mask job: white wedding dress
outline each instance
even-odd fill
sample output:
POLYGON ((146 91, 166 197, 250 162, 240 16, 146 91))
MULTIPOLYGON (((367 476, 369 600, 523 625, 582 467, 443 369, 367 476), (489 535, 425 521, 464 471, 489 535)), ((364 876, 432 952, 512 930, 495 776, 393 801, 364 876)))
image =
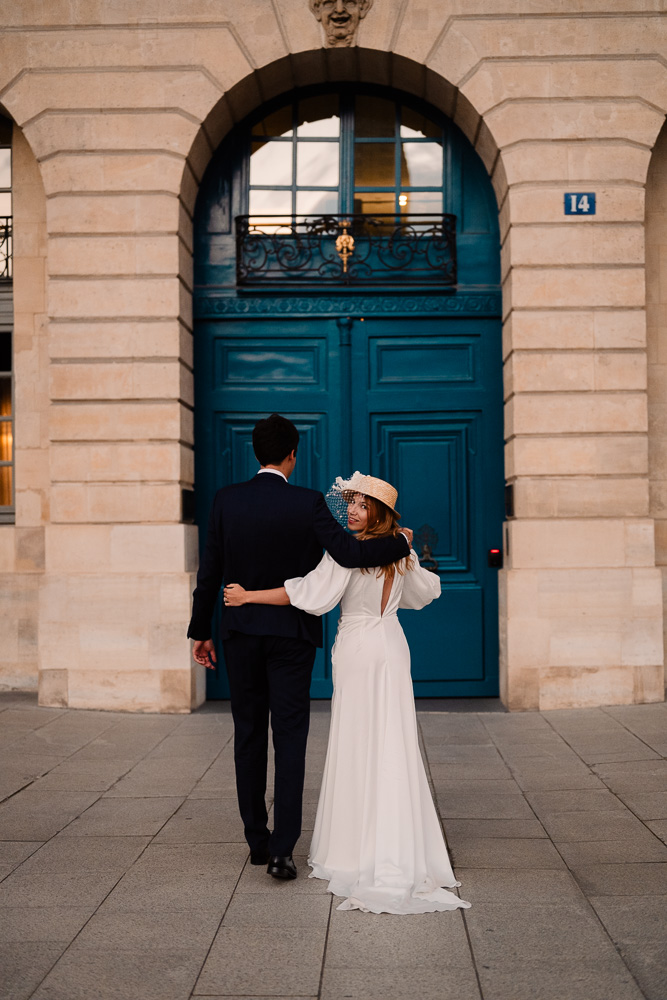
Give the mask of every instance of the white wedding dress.
POLYGON ((411 678, 409 648, 397 616, 398 608, 421 609, 440 595, 439 577, 421 568, 413 550, 413 568, 402 575, 396 573, 384 614, 380 613, 384 578, 374 570, 366 573, 341 567, 327 553, 309 575, 285 581, 290 603, 310 613, 322 616, 341 602, 341 615, 332 654, 334 690, 328 747, 309 860, 313 877, 329 880, 329 891, 345 898, 338 908, 404 914, 468 908, 471 904, 443 887, 457 887, 420 753, 411 678))

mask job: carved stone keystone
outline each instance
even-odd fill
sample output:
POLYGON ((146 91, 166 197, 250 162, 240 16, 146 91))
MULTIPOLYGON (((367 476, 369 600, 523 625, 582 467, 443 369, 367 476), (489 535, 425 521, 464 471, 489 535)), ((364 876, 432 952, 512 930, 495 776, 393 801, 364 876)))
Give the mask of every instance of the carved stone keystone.
POLYGON ((309 0, 310 9, 324 29, 327 47, 349 47, 356 43, 356 36, 359 23, 366 15, 373 4, 373 0, 309 0))

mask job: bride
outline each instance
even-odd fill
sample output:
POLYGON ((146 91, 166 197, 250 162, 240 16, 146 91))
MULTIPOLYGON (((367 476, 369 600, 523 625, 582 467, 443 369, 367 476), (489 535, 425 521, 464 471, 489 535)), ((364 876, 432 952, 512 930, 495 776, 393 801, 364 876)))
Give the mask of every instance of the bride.
MULTIPOLYGON (((314 615, 323 615, 341 603, 341 614, 332 653, 333 693, 328 747, 309 860, 313 877, 329 880, 329 891, 345 899, 337 908, 403 914, 468 908, 471 904, 446 889, 462 884, 455 879, 419 749, 408 645, 396 613, 398 609, 420 609, 440 596, 440 579, 420 566, 414 549, 410 556, 380 570, 349 569, 339 566, 326 552, 318 566, 304 577, 286 580, 284 587, 265 591, 246 591, 237 583, 226 586, 223 597, 229 606, 250 603, 291 604, 314 615)), ((348 526, 360 540, 398 533, 397 491, 385 481, 356 473, 347 482, 339 478, 327 497, 334 514, 345 508, 348 526)))

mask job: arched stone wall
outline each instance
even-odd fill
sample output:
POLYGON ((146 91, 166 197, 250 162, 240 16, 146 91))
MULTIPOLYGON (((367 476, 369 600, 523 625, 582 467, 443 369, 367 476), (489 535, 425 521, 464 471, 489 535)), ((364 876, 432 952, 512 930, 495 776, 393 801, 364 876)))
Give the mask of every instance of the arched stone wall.
POLYGON ((37 689, 38 680, 38 628, 39 600, 45 562, 45 526, 49 519, 48 377, 49 365, 46 290, 46 200, 38 163, 21 129, 14 123, 12 130, 13 273, 12 292, 14 312, 13 334, 15 503, 16 517, 14 525, 2 525, 0 529, 0 612, 3 638, 0 656, 0 687, 37 689))
POLYGON ((46 194, 50 436, 42 634, 59 637, 40 646, 44 703, 186 712, 203 698, 202 676, 192 669, 183 629, 195 565, 196 529, 181 521, 181 488, 192 485, 190 219, 202 170, 231 123, 275 94, 314 79, 369 79, 421 95, 453 117, 478 150, 492 177, 499 204, 503 247, 507 476, 515 491, 515 518, 509 522, 503 574, 503 701, 514 709, 653 700, 663 695, 662 608, 648 505, 644 248, 644 186, 649 159, 667 109, 667 70, 662 59, 667 23, 658 11, 563 12, 561 4, 532 15, 497 13, 472 2, 461 15, 449 5, 378 1, 360 26, 357 48, 327 50, 305 1, 212 6, 208 1, 103 0, 70 25, 67 4, 9 7, 0 41, 0 100, 23 130, 38 162, 46 194), (595 190, 599 207, 595 219, 563 218, 563 192, 595 190))

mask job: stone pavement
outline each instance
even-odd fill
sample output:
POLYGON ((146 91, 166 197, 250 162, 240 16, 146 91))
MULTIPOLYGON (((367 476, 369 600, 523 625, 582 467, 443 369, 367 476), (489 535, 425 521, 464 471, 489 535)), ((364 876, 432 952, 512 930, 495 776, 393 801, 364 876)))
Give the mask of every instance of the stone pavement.
MULTIPOLYGON (((299 880, 285 885, 249 865, 234 798, 231 719, 226 705, 219 703, 188 717, 39 709, 33 695, 0 694, 0 996, 5 1000, 163 1000, 271 997, 400 1000, 665 1000, 667 996, 667 710, 666 704, 521 714, 498 712, 498 703, 417 703, 425 751, 463 897, 473 902, 470 910, 402 917, 337 911, 321 882, 306 878, 307 830, 299 846, 299 880)), ((314 702, 306 790, 306 826, 312 826, 328 728, 328 704, 314 702)))

